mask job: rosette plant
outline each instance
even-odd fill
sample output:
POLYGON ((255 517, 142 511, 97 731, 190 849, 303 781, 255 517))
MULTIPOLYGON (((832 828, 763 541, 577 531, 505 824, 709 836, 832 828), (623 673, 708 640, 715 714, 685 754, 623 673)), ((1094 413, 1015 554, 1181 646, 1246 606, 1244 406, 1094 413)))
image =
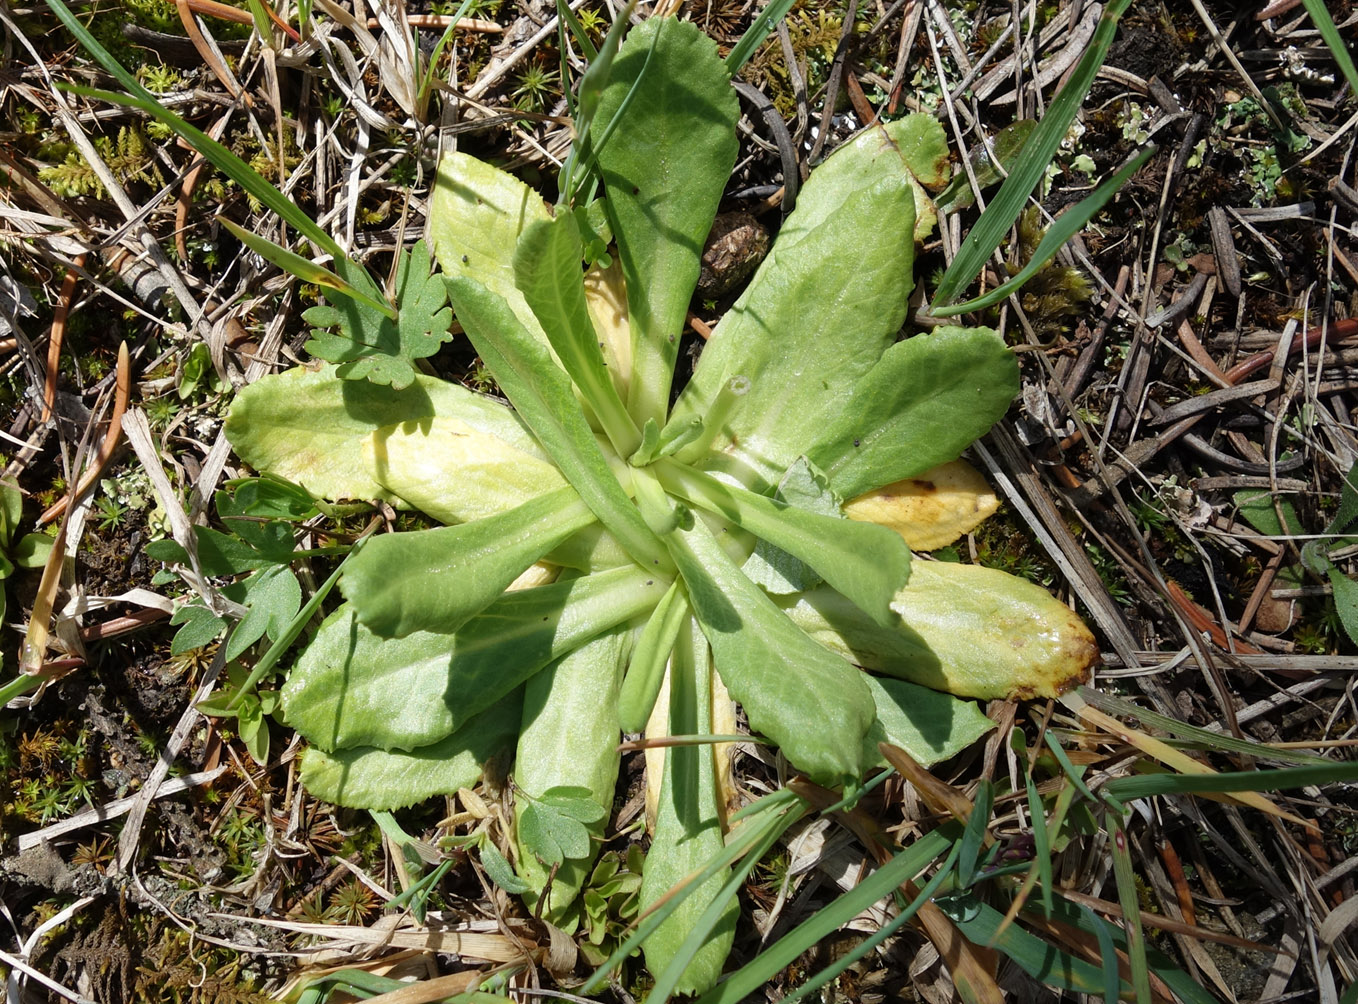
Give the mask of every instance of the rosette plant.
MULTIPOLYGON (((413 370, 388 386, 355 377, 355 363, 285 371, 242 390, 231 411, 227 434, 244 461, 330 499, 382 499, 447 525, 372 537, 347 561, 339 584, 345 599, 310 642, 282 688, 282 714, 309 742, 301 778, 315 795, 347 805, 388 809, 476 783, 488 758, 513 746, 519 881, 529 902, 555 924, 570 925, 615 796, 620 732, 706 737, 734 732, 733 698, 755 732, 815 782, 852 790, 879 761, 877 742, 888 737, 927 763, 955 753, 989 727, 971 698, 1052 696, 1083 678, 1097 650, 1086 628, 1041 588, 986 567, 913 559, 910 548, 935 548, 976 525, 995 503, 958 455, 1003 414, 1019 388, 1016 360, 993 330, 947 326, 902 338, 917 241, 935 225, 928 191, 946 182, 948 148, 935 121, 920 115, 869 128, 817 167, 751 283, 716 327, 677 397, 673 384, 703 246, 736 155, 737 100, 715 45, 690 25, 665 18, 634 27, 600 79, 583 79, 577 112, 579 136, 554 207, 509 174, 460 152, 442 160, 429 215, 434 275, 413 254, 396 287, 397 328, 439 337, 448 324, 441 291, 505 402, 413 370)), ((723 849, 725 754, 702 742, 652 752, 652 840, 641 889, 645 906, 723 849)), ((646 944, 648 966, 659 972, 713 894, 694 894, 646 944)), ((677 986, 700 990, 719 974, 735 922, 728 909, 677 986)), ((324 326, 339 316, 329 307, 311 318, 324 326)))

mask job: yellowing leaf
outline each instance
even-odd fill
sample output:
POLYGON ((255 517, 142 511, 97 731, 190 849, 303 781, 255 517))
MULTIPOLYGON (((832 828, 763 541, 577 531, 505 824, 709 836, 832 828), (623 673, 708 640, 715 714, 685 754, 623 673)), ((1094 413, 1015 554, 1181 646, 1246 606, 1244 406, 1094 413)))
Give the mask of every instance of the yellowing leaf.
POLYGON ((529 499, 566 486, 566 481, 554 465, 454 418, 435 418, 386 426, 373 432, 363 443, 363 458, 373 480, 405 501, 443 523, 458 523, 479 519, 510 509, 529 499))
POLYGON ((1041 587, 1004 572, 977 565, 920 561, 913 563, 910 581, 897 595, 892 606, 939 660, 938 671, 921 680, 911 673, 910 680, 961 696, 984 698, 1031 698, 1054 697, 1087 679, 1089 668, 1099 656, 1096 640, 1076 614, 1041 587))
POLYGON ((584 277, 585 297, 590 316, 599 335, 605 361, 611 372, 620 397, 627 399, 632 369, 632 346, 624 279, 620 262, 616 258, 606 270, 596 264, 587 270, 584 277))
POLYGON ((912 478, 902 480, 857 497, 844 505, 843 512, 850 519, 877 523, 896 531, 903 537, 912 550, 925 551, 945 546, 971 530, 998 509, 999 500, 979 473, 964 461, 959 460, 940 465, 912 478))

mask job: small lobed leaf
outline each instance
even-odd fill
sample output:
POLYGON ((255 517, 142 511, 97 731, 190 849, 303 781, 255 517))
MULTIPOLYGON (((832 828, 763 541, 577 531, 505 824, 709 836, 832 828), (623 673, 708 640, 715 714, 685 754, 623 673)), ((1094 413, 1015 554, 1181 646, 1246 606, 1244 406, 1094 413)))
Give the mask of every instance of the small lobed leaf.
POLYGON ((304 311, 303 318, 316 326, 305 348, 316 357, 339 364, 335 372, 343 380, 366 380, 402 391, 417 377, 413 361, 433 355, 450 336, 449 327, 452 316, 441 276, 431 275, 430 253, 422 240, 398 258, 395 296, 398 314, 394 318, 362 301, 346 299, 304 311), (336 326, 338 334, 327 330, 336 326))
POLYGON ((237 659, 252 645, 267 634, 270 639, 278 640, 300 610, 302 599, 301 587, 290 567, 284 565, 265 568, 253 574, 246 581, 246 595, 247 613, 237 624, 228 641, 225 656, 228 661, 237 659))

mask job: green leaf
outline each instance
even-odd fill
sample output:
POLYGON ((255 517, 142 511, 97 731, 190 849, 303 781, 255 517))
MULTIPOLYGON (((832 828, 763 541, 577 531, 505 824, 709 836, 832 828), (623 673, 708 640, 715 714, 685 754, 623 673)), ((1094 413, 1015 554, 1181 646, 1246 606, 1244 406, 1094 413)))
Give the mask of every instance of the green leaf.
POLYGON ((217 221, 233 235, 253 251, 279 268, 304 282, 311 283, 342 294, 392 320, 396 319, 397 311, 392 305, 355 287, 338 275, 321 265, 263 237, 246 230, 224 216, 218 216, 217 221))
POLYGON ((664 681, 666 668, 680 631, 687 622, 691 611, 681 583, 677 579, 652 613, 635 644, 617 701, 617 721, 624 732, 638 732, 643 729, 653 710, 664 681))
POLYGON ((654 18, 632 28, 621 46, 602 96, 591 134, 607 194, 606 206, 626 279, 633 348, 633 374, 628 409, 639 427, 649 418, 664 421, 679 338, 699 274, 701 253, 738 150, 735 128, 739 115, 738 103, 715 43, 690 23, 671 18, 654 18), (629 102, 617 128, 613 123, 625 99, 629 102))
MULTIPOLYGON (((625 628, 599 636, 530 679, 526 685, 521 731, 516 754, 515 782, 528 797, 516 800, 516 815, 521 817, 530 807, 540 803, 585 825, 589 839, 585 855, 567 855, 551 880, 551 890, 543 914, 554 925, 570 924, 572 904, 587 879, 612 806, 620 761, 616 706, 622 661, 630 641, 630 630, 625 628)), ((518 870, 532 889, 526 904, 535 910, 537 898, 547 883, 550 870, 541 864, 550 857, 528 840, 520 824, 518 870)))
POLYGON ((446 290, 441 276, 431 274, 430 253, 422 240, 400 255, 396 277, 396 313, 353 298, 309 308, 302 317, 315 326, 305 347, 313 356, 338 364, 335 374, 343 380, 366 380, 401 390, 410 386, 417 374, 414 361, 434 355, 450 337, 451 312, 446 307, 446 290), (340 329, 338 335, 328 332, 333 327, 340 329))
MULTIPOLYGON (((956 833, 934 831, 915 841, 909 848, 896 854, 883 866, 873 871, 854 887, 790 931, 716 988, 698 999, 694 1004, 738 1004, 796 962, 809 949, 821 944, 847 923, 947 853, 956 833)), ((903 912, 908 920, 928 898, 922 894, 903 912)))
POLYGON ((879 526, 813 512, 740 489, 668 460, 656 465, 665 486, 688 501, 721 516, 806 563, 834 587, 885 627, 897 620, 889 605, 910 574, 910 552, 900 535, 879 526))
POLYGON ((1327 570, 1327 576, 1330 582, 1336 610, 1345 631, 1351 641, 1358 642, 1358 583, 1356 583, 1336 567, 1330 566, 1327 570))
POLYGON ((644 613, 658 602, 670 581, 651 577, 641 569, 630 567, 506 594, 453 635, 417 632, 400 639, 383 639, 359 624, 351 605, 342 606, 326 620, 283 687, 284 720, 316 745, 332 750, 360 746, 411 749, 437 742, 461 728, 471 716, 493 704, 546 665, 616 625, 644 613))
POLYGON ((362 444, 376 429, 414 420, 430 420, 435 414, 459 420, 518 449, 541 454, 530 434, 510 409, 457 385, 421 375, 403 390, 338 379, 332 366, 315 372, 301 367, 265 377, 241 389, 235 397, 226 424, 226 434, 239 457, 258 471, 268 472, 305 487, 313 496, 330 499, 397 498, 374 479, 364 459, 362 444))
POLYGON ((699 521, 667 538, 688 590, 691 604, 714 651, 717 669, 732 696, 745 708, 751 727, 776 742, 789 760, 818 782, 833 785, 862 777, 862 742, 874 719, 872 698, 859 672, 839 657, 812 641, 745 577, 704 524, 699 521))
POLYGON ((430 208, 429 227, 434 253, 445 275, 469 277, 504 298, 517 318, 537 340, 545 341, 545 336, 515 281, 513 258, 521 233, 531 224, 551 218, 541 197, 517 178, 466 153, 448 153, 440 161, 430 208))
POLYGON ((532 885, 518 877, 502 854, 489 841, 481 845, 480 858, 482 867, 492 882, 512 895, 523 895, 532 891, 532 885))
POLYGON ((571 487, 563 487, 502 513, 462 525, 375 537, 348 565, 340 589, 354 607, 360 621, 378 635, 400 638, 417 630, 451 633, 494 601, 527 568, 575 532, 596 520, 571 487))
POLYGON ((227 483, 232 493, 218 492, 215 496, 218 513, 224 518, 232 516, 247 516, 298 522, 319 514, 314 501, 304 488, 273 475, 266 475, 258 478, 241 479, 227 483))
POLYGON ((177 608, 171 618, 171 625, 182 625, 171 642, 171 655, 178 655, 204 646, 215 640, 228 625, 227 619, 216 615, 205 606, 198 604, 189 604, 177 608))
POLYGON ((825 472, 835 493, 847 499, 912 476, 953 459, 1002 417, 1019 389, 1018 363, 996 332, 987 328, 944 327, 926 335, 917 335, 893 345, 845 397, 840 413, 818 433, 806 455, 825 472))
MULTIPOLYGON (((654 831, 642 878, 640 900, 643 914, 680 883, 708 865, 722 850, 724 845, 713 746, 695 745, 665 748, 654 831)), ((691 619, 680 634, 670 675, 669 705, 665 731, 671 735, 707 734, 712 729, 711 658, 706 640, 691 619)), ((721 869, 693 891, 643 944, 648 968, 657 975, 669 969, 695 924, 712 904, 730 870, 721 869)), ((697 993, 708 989, 719 977, 733 941, 740 905, 733 899, 726 904, 711 935, 684 971, 676 987, 680 992, 697 993)))
POLYGON ((258 701, 252 699, 244 701, 236 710, 237 724, 239 734, 249 754, 256 763, 262 765, 267 762, 270 744, 269 728, 258 701))
POLYGON ((864 757, 868 766, 887 767, 886 761, 878 749, 878 743, 885 741, 902 748, 925 767, 952 757, 966 749, 996 726, 975 702, 959 700, 953 696, 900 680, 863 675, 876 707, 877 718, 864 741, 864 757))
POLYGON ((794 5, 795 0, 773 0, 761 9, 758 15, 726 57, 727 70, 733 77, 744 66, 774 29, 777 23, 782 20, 794 5))
POLYGON ((909 129, 902 121, 870 129, 832 155, 812 173, 776 242, 746 290, 718 324, 672 414, 670 424, 708 418, 721 392, 737 377, 748 380, 748 390, 734 401, 713 447, 720 453, 703 463, 730 473, 754 490, 768 490, 841 411, 845 397, 891 344, 904 319, 913 282, 915 184, 893 138, 909 129))
POLYGON ((466 333, 499 386, 583 500, 638 564, 663 573, 671 567, 662 547, 622 489, 584 417, 567 378, 548 353, 515 318, 504 298, 466 278, 448 279, 449 292, 466 333))
POLYGON ((1150 773, 1121 777, 1108 782, 1101 790, 1113 797, 1123 801, 1165 794, 1249 792, 1263 792, 1358 780, 1358 762, 1338 762, 1325 765, 1205 774, 1150 773))
POLYGON ((16 566, 26 569, 37 569, 45 567, 54 544, 54 538, 42 533, 32 533, 24 535, 14 544, 10 554, 16 566))
POLYGON ((531 452, 452 417, 435 417, 427 421, 407 422, 378 429, 361 446, 369 473, 378 484, 412 506, 445 523, 460 523, 483 519, 514 508, 534 498, 562 490, 568 485, 558 469, 544 458, 535 444, 531 452))
POLYGON ((246 601, 249 610, 236 626, 227 643, 225 657, 229 662, 238 659, 246 650, 267 633, 270 639, 275 640, 281 636, 296 615, 302 603, 301 585, 289 567, 276 565, 257 571, 246 580, 246 601))
POLYGON ((1023 970, 1040 982, 1064 989, 1095 995, 1101 994, 1104 989, 1102 967, 1095 966, 1032 935, 1016 924, 1005 922, 1003 914, 987 904, 975 901, 973 909, 952 918, 964 936, 975 944, 998 948, 1023 970))
POLYGON ((543 328, 554 351, 620 455, 630 454, 640 442, 640 434, 625 407, 605 363, 600 342, 586 304, 581 265, 582 248, 574 214, 563 213, 552 220, 534 223, 525 228, 514 256, 515 281, 543 328))
POLYGON ((0 483, 0 547, 8 547, 22 519, 23 496, 17 487, 6 483, 0 483))
POLYGON ((1239 515, 1260 533, 1271 536, 1302 535, 1304 530, 1294 505, 1286 494, 1275 495, 1269 492, 1262 492, 1256 489, 1245 489, 1236 492, 1233 497, 1239 515))
POLYGON ((590 831, 587 825, 568 809, 579 808, 579 802, 597 809, 588 799, 574 799, 565 807, 551 800, 551 793, 540 799, 528 799, 518 816, 518 831, 520 841, 547 866, 561 865, 567 859, 590 858, 592 849, 590 831))
POLYGON ((472 786, 481 778, 484 765, 493 758, 509 753, 519 729, 521 696, 517 689, 474 717, 442 741, 406 752, 386 751, 367 746, 330 753, 313 746, 307 749, 302 758, 301 781, 310 793, 324 801, 353 808, 392 810, 472 786))
POLYGON ((995 197, 966 237, 935 291, 930 311, 936 315, 970 284, 1002 242, 1055 157, 1070 128, 1115 36, 1118 21, 1132 0, 1112 0, 1106 6, 1090 43, 1081 59, 1047 109, 995 197))

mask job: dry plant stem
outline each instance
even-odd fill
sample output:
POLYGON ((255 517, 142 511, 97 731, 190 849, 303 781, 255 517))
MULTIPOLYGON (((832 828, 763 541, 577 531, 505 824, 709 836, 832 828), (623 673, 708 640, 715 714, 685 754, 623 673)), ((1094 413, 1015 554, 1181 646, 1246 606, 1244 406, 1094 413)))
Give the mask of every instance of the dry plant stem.
MULTIPOLYGON (((502 34, 505 30, 503 26, 494 21, 474 18, 462 18, 456 22, 457 29, 489 34, 502 34)), ((407 22, 412 28, 433 29, 446 29, 453 19, 446 15, 411 15, 406 17, 407 22)), ((365 25, 370 29, 378 28, 380 24, 377 18, 369 18, 365 25)))
MULTIPOLYGON (((1142 468, 1159 452, 1193 428, 1205 415, 1199 414, 1184 419, 1151 439, 1139 440, 1131 444, 1111 463, 1103 465, 1100 473, 1082 483, 1069 497, 1070 504, 1081 507, 1118 485, 1133 471, 1142 468)), ((1358 336, 1358 319, 1350 318, 1316 326, 1308 331, 1304 339, 1295 341, 1288 349, 1289 356, 1305 348, 1312 350, 1319 346, 1328 328, 1329 338, 1335 341, 1358 336)), ((1223 378, 1227 384, 1234 385, 1274 362, 1277 352, 1265 351, 1251 356, 1225 371, 1223 378)), ((1078 442, 1081 436, 1077 433, 1069 439, 1070 446, 1078 442)))
MULTIPOLYGON (((242 100, 248 105, 251 101, 249 95, 245 93, 235 78, 203 35, 194 16, 195 11, 211 13, 200 5, 203 0, 175 0, 176 9, 186 33, 200 57, 223 86, 232 99, 242 100)), ((248 13, 230 8, 236 14, 246 14, 247 23, 250 19, 248 13)))
POLYGON ((65 557, 66 527, 64 522, 55 539, 44 568, 23 642, 20 648, 20 668, 22 673, 31 676, 41 676, 50 634, 50 623, 65 557))
POLYGON ((49 335, 49 342, 43 393, 43 410, 39 419, 40 423, 45 423, 53 416, 60 355, 64 334, 78 279, 77 269, 83 268, 87 256, 83 254, 76 258, 72 269, 68 269, 63 280, 49 335))
MULTIPOLYGON (((189 9, 196 13, 247 25, 254 25, 254 19, 250 12, 211 0, 186 0, 189 9)), ((303 41, 298 32, 281 19, 268 3, 262 3, 262 7, 272 23, 286 34, 296 43, 303 41)), ((177 5, 185 0, 176 0, 177 5)))
POLYGON ((130 391, 130 359, 127 345, 124 341, 120 347, 117 365, 115 391, 112 414, 102 443, 94 460, 81 476, 74 490, 42 513, 38 520, 38 525, 44 525, 63 514, 74 501, 82 497, 97 481, 116 449, 122 428, 122 421, 126 408, 130 391))

